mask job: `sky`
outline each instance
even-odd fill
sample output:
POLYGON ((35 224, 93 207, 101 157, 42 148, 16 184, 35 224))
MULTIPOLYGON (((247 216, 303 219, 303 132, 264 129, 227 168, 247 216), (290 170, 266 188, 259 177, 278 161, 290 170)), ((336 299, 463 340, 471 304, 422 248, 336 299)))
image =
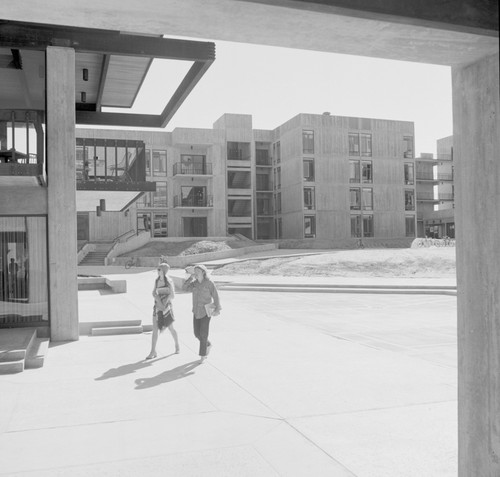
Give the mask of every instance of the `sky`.
MULTIPOLYGON (((216 59, 164 129, 171 132, 175 127, 198 128, 212 128, 214 122, 225 113, 251 114, 254 129, 274 129, 299 113, 321 114, 326 111, 335 116, 349 116, 410 121, 415 123, 415 153, 436 153, 436 140, 452 134, 452 114, 451 71, 450 67, 286 48, 218 41, 213 41, 216 45, 216 59)), ((159 114, 190 67, 190 63, 155 59, 131 112, 159 114)))

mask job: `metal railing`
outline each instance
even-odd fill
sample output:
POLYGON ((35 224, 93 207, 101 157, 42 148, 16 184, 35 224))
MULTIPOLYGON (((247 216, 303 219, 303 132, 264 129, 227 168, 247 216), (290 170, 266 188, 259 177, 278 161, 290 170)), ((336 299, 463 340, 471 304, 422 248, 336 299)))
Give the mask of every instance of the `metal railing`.
POLYGON ((173 171, 173 175, 212 175, 212 163, 199 164, 185 165, 187 164, 179 162, 174 164, 173 171))
POLYGON ((213 196, 211 195, 206 196, 198 198, 196 197, 183 197, 179 195, 174 196, 174 207, 213 207, 213 196))

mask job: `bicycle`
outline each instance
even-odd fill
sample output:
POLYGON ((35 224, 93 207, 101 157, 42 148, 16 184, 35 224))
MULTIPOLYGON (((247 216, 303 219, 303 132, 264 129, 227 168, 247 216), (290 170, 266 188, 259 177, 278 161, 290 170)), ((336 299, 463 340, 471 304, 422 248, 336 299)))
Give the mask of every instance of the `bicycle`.
POLYGON ((137 257, 133 257, 125 263, 125 268, 128 269, 129 269, 134 266, 138 266, 138 261, 137 257))

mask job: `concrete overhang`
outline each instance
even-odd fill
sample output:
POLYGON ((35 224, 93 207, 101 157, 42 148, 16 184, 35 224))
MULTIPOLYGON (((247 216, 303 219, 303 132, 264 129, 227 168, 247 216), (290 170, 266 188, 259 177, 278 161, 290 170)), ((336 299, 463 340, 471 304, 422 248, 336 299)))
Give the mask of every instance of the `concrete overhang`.
POLYGON ((463 65, 498 52, 498 9, 496 2, 467 0, 456 2, 446 2, 403 0, 388 0, 383 2, 372 0, 289 1, 283 0, 250 1, 230 0, 177 0, 166 2, 162 0, 149 0, 146 6, 131 0, 119 0, 111 1, 89 0, 85 2, 49 0, 42 3, 37 0, 25 0, 21 2, 7 2, 2 9, 2 17, 12 20, 138 32, 160 35, 168 35, 252 43, 406 61, 455 66, 463 65))
POLYGON ((35 109, 42 111, 45 105, 45 51, 47 47, 67 47, 75 50, 75 96, 76 124, 152 127, 164 128, 215 59, 215 44, 207 42, 165 38, 161 35, 125 33, 112 29, 107 30, 11 21, 3 19, 0 23, 0 81, 2 85, 0 92, 0 109, 7 110, 35 109), (174 62, 189 62, 189 69, 160 114, 133 114, 110 112, 103 112, 102 108, 131 108, 140 91, 153 59, 168 60, 175 70, 174 62))
POLYGON ((77 212, 95 212, 97 206, 100 206, 100 200, 104 198, 106 206, 106 211, 124 211, 128 209, 132 203, 140 197, 144 192, 130 191, 80 191, 80 190, 76 192, 76 208, 77 212))

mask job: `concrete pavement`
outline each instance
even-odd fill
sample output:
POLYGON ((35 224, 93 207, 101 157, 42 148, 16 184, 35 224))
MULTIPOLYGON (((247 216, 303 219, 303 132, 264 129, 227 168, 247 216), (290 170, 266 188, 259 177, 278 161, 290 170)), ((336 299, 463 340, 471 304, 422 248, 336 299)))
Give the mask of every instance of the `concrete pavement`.
MULTIPOLYGON (((190 312, 190 294, 178 294, 175 300, 176 324, 181 343, 181 354, 175 356, 172 339, 167 332, 160 336, 157 360, 144 361, 150 345, 151 334, 99 337, 82 336, 78 342, 52 344, 43 368, 0 377, 0 475, 16 476, 264 476, 449 477, 457 475, 456 388, 456 297, 416 295, 278 293, 221 291, 223 313, 212 320, 211 330, 214 346, 206 364, 199 365, 190 312)), ((155 272, 138 270, 126 274, 128 293, 115 295, 98 291, 79 291, 80 320, 138 318, 151 320, 151 290, 155 272)))

